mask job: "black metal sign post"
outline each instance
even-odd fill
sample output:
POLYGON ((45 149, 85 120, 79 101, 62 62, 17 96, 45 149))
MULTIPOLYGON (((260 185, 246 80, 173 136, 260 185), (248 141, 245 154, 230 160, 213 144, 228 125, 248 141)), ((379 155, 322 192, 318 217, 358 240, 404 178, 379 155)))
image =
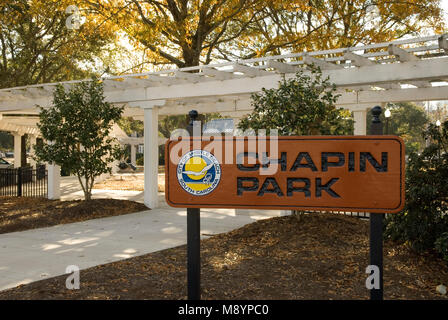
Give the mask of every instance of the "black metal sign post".
MULTIPOLYGON (((378 213, 370 213, 370 266, 377 266, 379 270, 379 289, 374 288, 370 289, 370 300, 383 300, 383 222, 384 214, 378 213)), ((382 110, 381 106, 375 106, 371 111, 373 118, 372 120, 370 134, 373 135, 383 135, 383 129, 380 117, 382 110)))
MULTIPOLYGON (((187 266, 188 296, 188 300, 200 300, 201 291, 200 290, 200 208, 187 208, 187 266)), ((198 112, 192 109, 189 113, 190 120, 187 129, 190 135, 193 136, 195 122, 198 117, 198 112)))
POLYGON ((187 276, 188 282, 188 300, 200 300, 200 209, 196 208, 187 208, 187 240, 188 272, 187 276))

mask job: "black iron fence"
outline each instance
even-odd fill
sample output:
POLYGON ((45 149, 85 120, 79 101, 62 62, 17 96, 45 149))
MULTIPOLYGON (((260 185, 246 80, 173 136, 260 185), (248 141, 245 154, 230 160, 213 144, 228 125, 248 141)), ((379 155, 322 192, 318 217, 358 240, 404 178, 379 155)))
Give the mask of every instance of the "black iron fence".
POLYGON ((47 171, 44 164, 34 169, 33 167, 25 167, 10 169, 0 169, 0 196, 14 196, 37 197, 47 197, 48 188, 47 171))

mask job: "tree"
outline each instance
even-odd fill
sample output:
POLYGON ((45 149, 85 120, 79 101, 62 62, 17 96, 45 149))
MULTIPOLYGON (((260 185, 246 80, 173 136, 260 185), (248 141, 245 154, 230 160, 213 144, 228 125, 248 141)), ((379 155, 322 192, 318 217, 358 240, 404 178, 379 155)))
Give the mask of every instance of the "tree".
POLYGON ((406 170, 406 202, 404 210, 400 213, 388 215, 386 222, 386 236, 394 240, 408 243, 412 248, 418 251, 435 250, 448 262, 448 183, 448 119, 439 127, 431 123, 425 133, 431 144, 420 154, 414 153, 410 155, 406 170))
POLYGON ((270 54, 280 55, 295 52, 324 50, 329 49, 390 41, 409 35, 416 35, 427 32, 443 33, 444 21, 440 0, 369 0, 296 0, 286 1, 268 0, 258 13, 259 19, 255 19, 238 38, 233 39, 227 43, 221 43, 217 48, 218 56, 225 59, 248 58, 270 54))
POLYGON ((123 117, 117 122, 121 129, 123 129, 128 136, 131 136, 134 132, 139 136, 143 136, 144 130, 144 125, 143 121, 139 120, 136 120, 131 117, 123 117))
MULTIPOLYGON (((425 146, 424 132, 428 122, 428 117, 423 107, 417 105, 413 103, 409 103, 398 103, 394 104, 390 103, 386 107, 391 111, 391 115, 389 119, 384 118, 384 112, 380 117, 383 124, 384 134, 398 135, 404 140, 406 148, 406 153, 409 154, 421 151, 425 146)), ((371 112, 367 112, 367 132, 370 132, 370 127, 372 119, 371 112)))
POLYGON ((106 19, 114 22, 127 33, 136 46, 142 46, 147 49, 148 63, 155 64, 169 64, 181 67, 195 66, 201 63, 209 63, 213 57, 212 53, 219 44, 229 41, 238 37, 244 32, 246 27, 255 20, 260 18, 257 13, 263 5, 263 1, 257 0, 224 0, 220 1, 208 0, 201 1, 193 0, 148 0, 144 1, 136 0, 117 0, 100 2, 86 1, 97 13, 106 19))
POLYGON ((140 68, 144 64, 152 68, 156 65, 168 65, 180 67, 196 66, 219 60, 234 60, 238 58, 250 58, 258 56, 325 49, 393 40, 408 35, 415 35, 426 31, 442 33, 443 29, 443 17, 439 0, 371 0, 293 0, 289 1, 277 0, 203 0, 133 0, 97 1, 85 0, 95 12, 106 20, 111 21, 128 35, 133 45, 147 57, 138 62, 140 68))
POLYGON ((339 95, 335 94, 335 85, 330 83, 328 78, 323 79, 321 69, 312 67, 310 76, 299 70, 294 78, 281 80, 278 88, 268 89, 263 88, 261 93, 252 94, 251 98, 254 111, 240 121, 239 128, 244 130, 251 129, 277 129, 280 135, 345 135, 353 133, 353 121, 350 116, 350 112, 341 108, 336 108, 335 104, 339 95))
POLYGON ((81 24, 78 29, 71 28, 67 22, 72 14, 66 12, 67 7, 75 5, 81 8, 83 0, 0 0, 0 88, 19 86, 84 78, 97 71, 95 67, 101 62, 101 57, 106 57, 112 53, 107 48, 116 38, 116 30, 113 25, 99 21, 96 16, 84 11, 80 13, 85 19, 85 23, 81 24))
POLYGON ((47 143, 36 145, 36 156, 38 160, 56 164, 65 167, 72 173, 76 174, 83 190, 86 200, 91 200, 91 191, 96 177, 104 173, 111 173, 110 163, 122 156, 122 151, 115 139, 109 136, 113 123, 119 120, 124 107, 114 106, 104 101, 103 88, 102 84, 96 77, 90 81, 77 83, 67 93, 62 85, 58 85, 54 93, 53 106, 47 109, 41 108, 38 126, 43 138, 47 143))

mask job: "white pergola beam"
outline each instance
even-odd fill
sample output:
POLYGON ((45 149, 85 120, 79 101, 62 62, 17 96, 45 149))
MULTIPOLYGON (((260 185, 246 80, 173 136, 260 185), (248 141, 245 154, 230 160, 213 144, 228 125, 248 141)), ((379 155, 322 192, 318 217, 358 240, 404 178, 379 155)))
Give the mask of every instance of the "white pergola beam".
MULTIPOLYGON (((375 90, 352 92, 343 92, 337 102, 337 105, 351 110, 362 110, 373 104, 378 103, 414 101, 448 100, 448 86, 439 86, 441 87, 421 88, 395 89, 385 90, 375 90)), ((220 112, 221 114, 234 112, 246 114, 252 110, 251 100, 248 98, 238 100, 219 103, 219 102, 212 103, 206 102, 196 104, 193 107, 201 113, 207 113, 220 112)), ((159 109, 159 113, 162 117, 164 115, 185 114, 189 112, 193 106, 192 104, 179 105, 174 102, 168 102, 165 106, 159 109)))
POLYGON ((275 69, 278 73, 284 73, 282 74, 291 73, 295 73, 302 69, 301 68, 294 65, 289 64, 273 60, 269 60, 267 63, 267 67, 275 69))
POLYGON ((8 92, 15 98, 29 98, 33 96, 31 94, 26 92, 26 89, 12 89, 8 92))
POLYGON ((160 81, 158 82, 151 80, 140 78, 124 78, 123 83, 124 83, 133 87, 147 87, 157 85, 163 84, 160 81))
POLYGON ((124 90, 129 88, 130 87, 129 84, 119 80, 115 80, 105 79, 107 80, 103 80, 105 89, 108 90, 124 90))
MULTIPOLYGON (((174 115, 187 114, 190 110, 194 108, 196 110, 200 113, 211 113, 218 112, 218 110, 215 103, 207 103, 193 104, 195 105, 190 104, 182 105, 177 104, 173 103, 175 104, 168 104, 162 108, 159 109, 159 115, 164 116, 170 115, 174 115)), ((227 107, 230 109, 231 107, 232 106, 227 107)))
MULTIPOLYGON (((4 111, 0 114, 5 115, 15 115, 17 114, 31 116, 39 116, 40 110, 37 108, 32 108, 28 109, 23 109, 11 111, 4 111)), ((1 121, 1 117, 0 119, 1 121)))
POLYGON ((47 94, 52 95, 55 89, 55 86, 51 85, 44 85, 42 88, 47 94))
POLYGON ((214 68, 203 68, 202 71, 203 74, 208 76, 212 77, 217 80, 226 80, 233 79, 239 75, 234 75, 233 73, 224 71, 218 70, 214 68))
MULTIPOLYGON (((393 44, 388 45, 388 50, 389 54, 397 56, 401 62, 417 61, 421 60, 413 54, 393 44)), ((418 87, 431 87, 431 84, 427 81, 410 81, 407 83, 418 87)))
POLYGON ((398 57, 400 61, 404 62, 405 61, 416 61, 421 60, 413 54, 393 44, 390 44, 388 47, 388 51, 390 55, 394 55, 398 57))
POLYGON ((333 63, 328 62, 324 60, 313 57, 307 54, 303 56, 303 59, 305 64, 308 65, 314 65, 318 67, 322 70, 336 70, 343 69, 343 67, 339 65, 337 65, 333 63))
POLYGON ((122 116, 125 117, 142 116, 143 116, 144 113, 142 109, 138 107, 132 107, 126 106, 124 109, 122 116))
POLYGON ((234 63, 232 66, 232 68, 233 72, 237 72, 242 73, 246 76, 249 77, 258 77, 262 76, 271 75, 271 73, 257 68, 251 67, 238 63, 234 63))
MULTIPOLYGON (((241 77, 235 79, 219 80, 195 83, 185 83, 159 87, 137 88, 130 88, 126 90, 105 90, 106 101, 113 103, 134 103, 138 106, 139 101, 151 99, 168 99, 172 100, 214 96, 218 99, 224 95, 240 96, 258 92, 263 88, 275 88, 283 76, 272 72, 269 76, 249 78, 241 77)), ((329 76, 331 81, 339 87, 372 86, 384 87, 388 84, 408 83, 418 80, 430 80, 439 81, 448 78, 448 57, 405 62, 396 64, 379 64, 355 68, 348 68, 337 70, 323 70, 323 77, 329 76)), ((52 96, 36 98, 20 99, 0 100, 0 111, 24 110, 38 106, 47 107, 52 103, 52 96)), ((425 93, 419 101, 424 100, 438 100, 425 93)), ((383 95, 384 91, 374 92, 375 95, 383 95)), ((286 75, 287 79, 295 75, 286 75)), ((167 78, 160 76, 154 76, 158 78, 167 78)), ((405 99, 404 101, 412 101, 412 99, 405 99)), ((434 89, 435 93, 441 89, 434 89)), ((394 90, 394 95, 399 93, 394 90)), ((428 87, 429 89, 438 87, 428 87)))
POLYGON ((196 82, 198 82, 202 80, 206 78, 196 73, 191 73, 177 70, 174 74, 176 78, 196 82))
POLYGON ((347 61, 348 60, 352 61, 352 64, 358 67, 367 66, 376 65, 377 63, 371 60, 366 57, 356 54, 348 50, 344 53, 344 57, 347 61))
MULTIPOLYGON (((380 64, 358 68, 349 68, 334 70, 323 70, 323 78, 330 76, 330 81, 341 87, 355 86, 364 85, 379 86, 386 83, 407 83, 418 80, 438 80, 448 78, 448 58, 440 58, 406 62, 396 64, 380 64)), ((257 77, 250 79, 236 79, 217 82, 217 81, 202 82, 194 84, 175 85, 169 88, 146 88, 146 96, 155 99, 174 99, 192 97, 208 96, 212 93, 218 96, 223 95, 227 95, 248 94, 261 91, 264 88, 275 88, 280 80, 282 75, 276 74, 271 76, 257 77)), ((287 79, 293 77, 293 75, 286 75, 287 79)))
POLYGON ((155 75, 147 75, 146 78, 151 81, 157 82, 161 84, 169 86, 171 85, 183 83, 186 81, 183 81, 174 77, 165 76, 155 75))
POLYGON ((415 88, 399 89, 395 89, 383 91, 367 91, 359 92, 358 97, 358 103, 376 103, 374 102, 383 103, 391 102, 422 101, 427 101, 448 100, 448 86, 437 86, 439 87, 415 88))
POLYGON ((438 44, 439 48, 445 50, 443 51, 448 52, 448 36, 446 33, 438 38, 438 44))
POLYGON ((432 87, 431 83, 427 81, 410 81, 407 83, 402 83, 404 84, 408 84, 412 85, 416 87, 422 88, 423 87, 432 87))
POLYGON ((16 116, 12 117, 10 116, 6 116, 2 118, 2 123, 7 123, 20 126, 29 126, 36 127, 36 123, 39 122, 39 118, 37 117, 29 118, 31 117, 24 117, 16 116))
POLYGON ((184 99, 178 99, 174 100, 169 104, 184 105, 194 105, 204 103, 226 102, 232 102, 241 98, 237 96, 222 96, 218 97, 212 96, 208 96, 210 97, 199 97, 184 99))
POLYGON ((0 130, 5 131, 17 132, 21 134, 26 134, 24 133, 31 134, 37 134, 39 133, 39 129, 35 126, 27 125, 16 124, 14 123, 10 123, 4 120, 0 120, 0 130))
MULTIPOLYGON (((378 64, 375 61, 371 60, 366 57, 359 55, 356 54, 347 50, 344 54, 344 58, 353 62, 351 63, 357 67, 370 66, 378 64)), ((394 83, 387 83, 389 84, 384 84, 378 87, 380 87, 386 89, 399 89, 402 87, 398 84, 394 83)))
POLYGON ((34 97, 47 96, 48 94, 47 90, 46 92, 42 87, 29 87, 31 88, 27 88, 27 91, 34 97))

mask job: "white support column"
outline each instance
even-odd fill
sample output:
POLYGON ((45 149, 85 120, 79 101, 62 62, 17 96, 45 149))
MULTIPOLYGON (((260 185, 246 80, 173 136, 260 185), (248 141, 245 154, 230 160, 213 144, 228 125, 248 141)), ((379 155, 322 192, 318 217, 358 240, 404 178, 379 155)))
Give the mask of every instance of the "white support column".
POLYGON ((14 137, 14 166, 15 168, 19 168, 21 165, 21 159, 22 153, 21 151, 22 135, 24 135, 17 132, 13 132, 15 133, 12 133, 14 137))
POLYGON ((36 162, 33 158, 34 154, 35 156, 35 151, 34 147, 36 144, 37 135, 31 134, 29 135, 30 143, 30 163, 33 168, 37 167, 36 166, 36 162))
POLYGON ((130 144, 131 152, 131 164, 135 166, 136 166, 136 151, 137 145, 131 144, 130 144))
POLYGON ((366 118, 367 114, 367 110, 355 110, 357 111, 353 111, 354 117, 354 135, 366 135, 367 128, 366 125, 367 125, 366 118))
POLYGON ((152 209, 158 207, 158 106, 162 106, 165 104, 165 100, 154 100, 152 101, 138 102, 137 106, 138 106, 144 109, 144 202, 146 206, 152 209))
MULTIPOLYGON (((52 200, 56 200, 60 199, 60 173, 61 169, 59 165, 47 163, 48 181, 48 199, 52 200)), ((51 144, 54 142, 50 141, 47 143, 51 144)))
POLYGON ((48 176, 48 199, 52 200, 56 200, 60 199, 60 166, 53 164, 47 164, 48 176))

